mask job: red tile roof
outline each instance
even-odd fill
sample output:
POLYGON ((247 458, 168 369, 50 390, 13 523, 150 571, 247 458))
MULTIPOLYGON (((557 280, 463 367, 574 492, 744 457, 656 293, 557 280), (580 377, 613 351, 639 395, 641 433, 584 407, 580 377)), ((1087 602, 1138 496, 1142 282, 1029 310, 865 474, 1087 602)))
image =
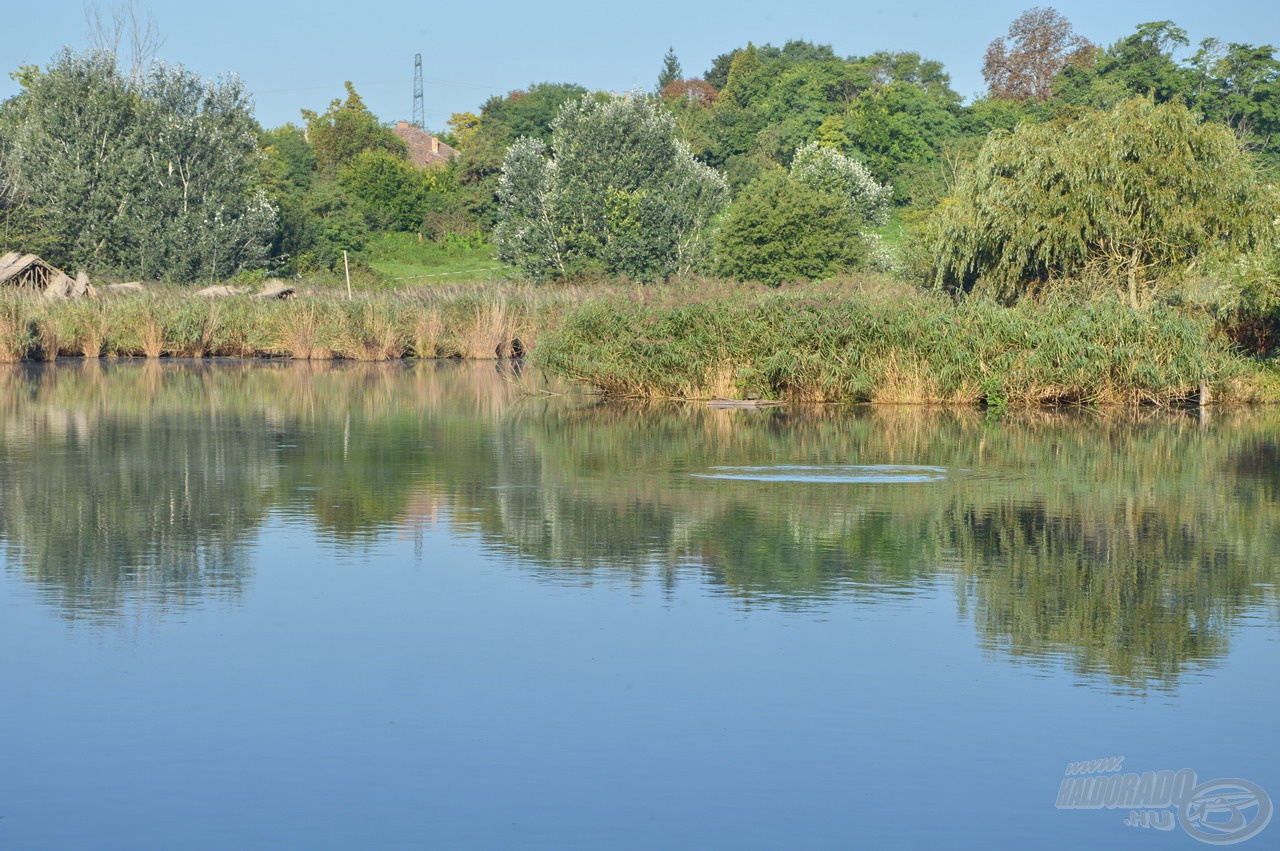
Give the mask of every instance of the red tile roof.
POLYGON ((402 121, 392 128, 393 132, 406 143, 410 161, 420 168, 446 163, 459 156, 459 152, 430 134, 417 127, 402 121))

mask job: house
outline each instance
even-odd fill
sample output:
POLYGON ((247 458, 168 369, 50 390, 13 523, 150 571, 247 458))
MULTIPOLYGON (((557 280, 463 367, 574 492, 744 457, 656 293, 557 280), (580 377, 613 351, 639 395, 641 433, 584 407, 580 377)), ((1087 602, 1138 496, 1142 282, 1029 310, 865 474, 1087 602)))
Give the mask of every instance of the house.
POLYGON ((406 143, 410 162, 420 168, 444 164, 458 157, 460 153, 434 136, 406 121, 398 121, 392 131, 406 143))

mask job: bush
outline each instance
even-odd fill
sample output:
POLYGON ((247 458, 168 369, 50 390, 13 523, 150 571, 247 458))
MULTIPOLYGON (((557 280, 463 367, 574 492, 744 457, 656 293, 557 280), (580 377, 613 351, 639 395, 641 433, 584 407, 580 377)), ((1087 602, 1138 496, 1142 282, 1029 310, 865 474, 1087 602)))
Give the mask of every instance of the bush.
POLYGON ((877 183, 866 168, 833 148, 810 143, 796 150, 789 175, 776 170, 765 172, 740 195, 717 235, 717 262, 719 273, 742 280, 757 280, 774 285, 793 280, 826 278, 870 261, 882 262, 878 239, 870 230, 887 222, 893 193, 892 187, 877 183))
POLYGON ((812 188, 833 193, 845 200, 849 217, 859 226, 882 226, 887 222, 893 197, 893 187, 878 183, 867 168, 857 161, 845 156, 835 149, 812 142, 798 149, 792 162, 791 173, 794 179, 812 188))
POLYGON ((773 285, 796 280, 817 280, 827 278, 857 265, 867 257, 868 246, 855 221, 848 213, 846 200, 834 193, 815 189, 780 171, 772 171, 748 186, 734 203, 716 235, 717 268, 720 274, 741 280, 756 280, 773 285))

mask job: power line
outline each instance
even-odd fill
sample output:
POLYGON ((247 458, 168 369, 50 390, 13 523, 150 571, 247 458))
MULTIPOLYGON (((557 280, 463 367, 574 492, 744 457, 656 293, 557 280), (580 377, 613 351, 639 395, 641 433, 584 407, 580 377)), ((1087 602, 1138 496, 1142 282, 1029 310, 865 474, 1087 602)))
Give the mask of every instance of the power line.
MULTIPOLYGON (((478 89, 491 92, 506 91, 504 87, 483 83, 448 80, 424 77, 424 81, 438 84, 478 89)), ((342 88, 343 82, 333 84, 269 90, 255 90, 253 94, 258 95, 329 90, 337 90, 342 88)), ((359 84, 361 88, 386 85, 403 85, 403 77, 393 80, 363 81, 359 84)))

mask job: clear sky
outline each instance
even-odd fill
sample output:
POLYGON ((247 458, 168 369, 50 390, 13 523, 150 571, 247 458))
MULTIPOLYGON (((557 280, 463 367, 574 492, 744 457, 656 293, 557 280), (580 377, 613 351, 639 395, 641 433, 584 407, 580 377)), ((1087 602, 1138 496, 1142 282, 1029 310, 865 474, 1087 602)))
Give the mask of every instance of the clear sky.
MULTIPOLYGON (((688 76, 701 75, 715 56, 751 41, 780 44, 793 37, 832 45, 839 55, 862 55, 882 49, 912 51, 943 62, 960 94, 970 97, 983 89, 980 70, 984 47, 1035 0, 964 3, 948 0, 854 3, 825 0, 751 0, 696 2, 658 0, 614 6, 581 0, 412 2, 401 0, 303 4, 241 0, 201 3, 154 1, 147 4, 166 39, 161 58, 182 63, 206 75, 237 71, 255 95, 259 120, 269 127, 298 119, 300 107, 322 110, 350 78, 375 114, 387 121, 411 117, 413 54, 423 53, 427 125, 440 129, 454 111, 474 111, 489 96, 540 81, 575 82, 591 88, 619 91, 652 87, 668 45, 674 47, 688 76)), ((1253 43, 1280 43, 1280 4, 1258 0, 1219 0, 1215 2, 1063 2, 1054 5, 1087 37, 1104 45, 1129 32, 1140 22, 1169 19, 1189 30, 1193 44, 1205 37, 1253 43)), ((21 64, 46 64, 60 46, 86 46, 85 3, 72 0, 21 3, 5 2, 0 65, 0 98, 18 90, 6 74, 21 64)))

